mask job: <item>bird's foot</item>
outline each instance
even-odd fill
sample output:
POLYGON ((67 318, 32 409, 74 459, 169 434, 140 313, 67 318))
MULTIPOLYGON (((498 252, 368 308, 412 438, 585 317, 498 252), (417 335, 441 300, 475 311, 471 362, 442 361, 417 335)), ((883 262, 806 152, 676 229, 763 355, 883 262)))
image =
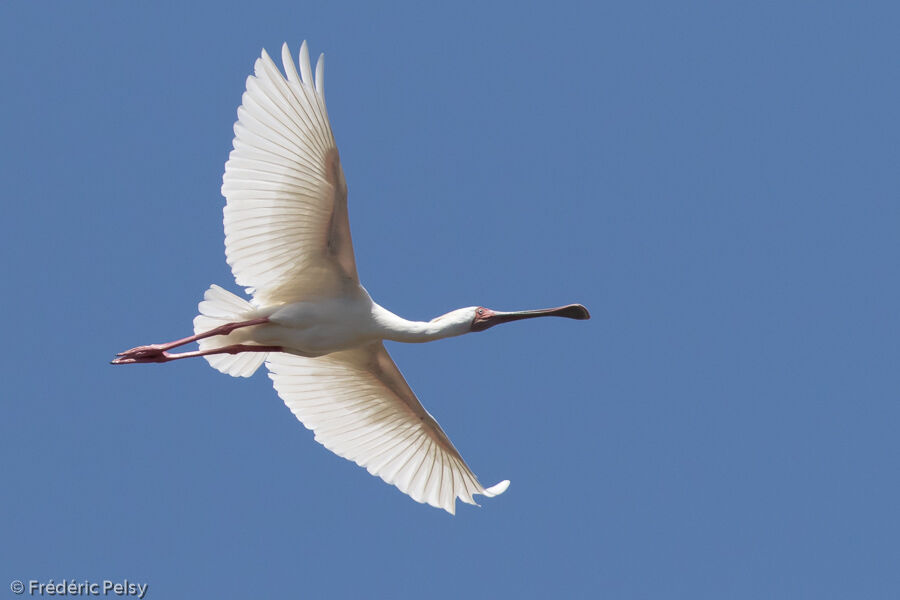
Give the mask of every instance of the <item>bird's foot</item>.
POLYGON ((128 364, 158 362, 165 362, 168 358, 164 349, 165 347, 161 345, 146 345, 144 346, 139 346, 117 354, 117 358, 110 362, 113 364, 128 364))

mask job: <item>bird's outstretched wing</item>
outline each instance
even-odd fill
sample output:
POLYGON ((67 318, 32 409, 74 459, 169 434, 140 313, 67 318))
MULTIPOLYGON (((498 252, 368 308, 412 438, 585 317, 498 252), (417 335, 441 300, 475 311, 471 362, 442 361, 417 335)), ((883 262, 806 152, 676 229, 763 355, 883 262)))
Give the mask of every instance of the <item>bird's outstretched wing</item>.
POLYGON ((296 417, 308 428, 315 432, 315 439, 333 452, 358 464, 416 500, 455 513, 455 498, 474 505, 473 495, 495 496, 506 490, 509 481, 484 489, 438 424, 419 402, 380 341, 367 346, 314 358, 308 358, 282 353, 270 354, 266 363, 276 390, 296 417))
POLYGON ((268 305, 339 294, 346 285, 358 283, 347 212, 347 189, 324 101, 324 60, 319 56, 314 79, 311 71, 307 46, 304 41, 299 54, 299 75, 286 44, 281 49, 286 78, 264 50, 254 66, 255 75, 248 77, 235 125, 234 147, 225 166, 222 191, 227 200, 224 210, 226 257, 238 284, 247 287, 258 305, 268 305))

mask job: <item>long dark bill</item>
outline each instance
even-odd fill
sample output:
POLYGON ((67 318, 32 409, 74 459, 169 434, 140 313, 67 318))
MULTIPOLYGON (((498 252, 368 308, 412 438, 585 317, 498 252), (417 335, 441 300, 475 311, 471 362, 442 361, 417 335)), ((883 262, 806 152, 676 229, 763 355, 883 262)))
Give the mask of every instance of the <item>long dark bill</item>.
POLYGON ((506 312, 489 310, 485 308, 476 313, 476 317, 472 325, 472 331, 481 331, 499 324, 519 320, 540 317, 548 317, 553 316, 581 320, 590 319, 589 311, 581 304, 572 304, 561 307, 535 310, 506 312))

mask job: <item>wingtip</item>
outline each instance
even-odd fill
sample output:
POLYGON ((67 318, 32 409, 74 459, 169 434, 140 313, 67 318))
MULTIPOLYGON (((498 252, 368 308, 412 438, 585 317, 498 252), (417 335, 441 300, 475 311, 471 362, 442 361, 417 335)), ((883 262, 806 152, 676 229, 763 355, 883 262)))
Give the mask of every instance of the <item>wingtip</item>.
POLYGON ((325 56, 324 53, 320 53, 316 63, 315 74, 315 86, 317 93, 324 98, 324 60, 325 56))
POLYGON ((301 45, 299 52, 299 59, 301 64, 305 63, 305 64, 309 65, 309 52, 308 45, 306 40, 304 40, 301 45))
POLYGON ((313 76, 310 65, 308 45, 305 39, 301 45, 299 56, 299 65, 301 78, 305 86, 313 87, 314 85, 313 76))
POLYGON ((486 489, 485 488, 483 496, 484 495, 488 497, 493 497, 501 494, 505 492, 508 488, 510 484, 510 480, 504 480, 486 489))

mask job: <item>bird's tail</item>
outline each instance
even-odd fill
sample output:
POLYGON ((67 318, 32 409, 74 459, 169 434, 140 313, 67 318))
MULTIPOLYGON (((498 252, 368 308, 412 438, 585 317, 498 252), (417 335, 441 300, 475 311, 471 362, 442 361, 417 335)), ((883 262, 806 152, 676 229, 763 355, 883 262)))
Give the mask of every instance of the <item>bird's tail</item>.
MULTIPOLYGON (((200 334, 225 324, 249 319, 246 315, 254 310, 250 302, 216 285, 212 285, 204 294, 204 299, 198 305, 200 314, 193 319, 194 333, 200 334)), ((226 374, 237 377, 250 377, 266 359, 267 352, 245 352, 236 354, 218 354, 203 356, 212 367, 226 374)), ((232 336, 215 336, 203 339, 198 342, 200 350, 214 349, 236 343, 232 336)))

